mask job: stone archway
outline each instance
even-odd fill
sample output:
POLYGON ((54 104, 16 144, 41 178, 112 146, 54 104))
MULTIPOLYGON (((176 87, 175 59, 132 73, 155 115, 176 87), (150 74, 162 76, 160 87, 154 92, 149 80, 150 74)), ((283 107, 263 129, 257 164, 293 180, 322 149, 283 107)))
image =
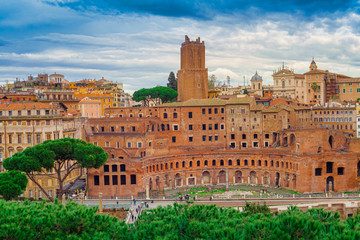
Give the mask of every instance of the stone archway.
POLYGON ((360 177, 360 160, 357 165, 357 176, 360 177))
POLYGON ((289 187, 290 177, 289 173, 285 173, 284 181, 284 185, 285 187, 289 187))
POLYGON ((149 181, 149 189, 152 190, 153 189, 152 182, 152 178, 150 178, 149 181))
POLYGON ((275 180, 275 184, 276 186, 280 186, 280 173, 278 172, 276 172, 275 180))
POLYGON ((251 171, 250 174, 249 179, 250 177, 250 184, 257 184, 257 175, 255 171, 251 171))
POLYGON ((263 180, 262 184, 266 185, 270 185, 270 177, 269 172, 265 172, 263 176, 263 180))
POLYGON ((165 186, 168 187, 170 186, 169 181, 169 175, 167 174, 165 174, 164 181, 165 186))
POLYGON ((295 142, 295 136, 296 135, 292 134, 290 136, 290 141, 289 145, 292 146, 295 142))
POLYGON ((175 187, 179 187, 182 186, 182 178, 180 174, 178 172, 175 176, 174 183, 175 181, 175 187))
POLYGON ((332 135, 330 136, 328 141, 331 149, 333 148, 334 141, 334 137, 332 135))
POLYGON ((219 172, 218 179, 218 183, 221 184, 225 184, 226 182, 226 172, 223 170, 219 172))
POLYGON ((160 190, 158 189, 160 189, 160 178, 158 175, 155 180, 156 189, 160 190))
POLYGON ((235 172, 235 181, 233 182, 238 183, 242 183, 242 172, 238 170, 235 172))
POLYGON ((202 174, 202 184, 211 184, 211 176, 209 172, 208 171, 204 171, 202 174))

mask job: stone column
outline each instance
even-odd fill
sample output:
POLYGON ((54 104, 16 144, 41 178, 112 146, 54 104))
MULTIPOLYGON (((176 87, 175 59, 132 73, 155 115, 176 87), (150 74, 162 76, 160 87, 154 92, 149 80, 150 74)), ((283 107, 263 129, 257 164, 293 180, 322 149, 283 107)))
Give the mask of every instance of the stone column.
POLYGON ((245 177, 241 176, 241 183, 244 183, 244 178, 245 177))
POLYGON ((146 200, 149 200, 150 198, 150 194, 149 183, 146 183, 146 200))
POLYGON ((226 191, 228 191, 229 187, 229 181, 228 176, 229 178, 228 174, 229 176, 228 171, 228 169, 226 169, 226 191))
POLYGON ((84 195, 83 191, 80 195, 81 203, 83 206, 84 202, 84 195))
POLYGON ((103 203, 102 198, 102 194, 100 191, 99 196, 99 213, 103 213, 103 203))

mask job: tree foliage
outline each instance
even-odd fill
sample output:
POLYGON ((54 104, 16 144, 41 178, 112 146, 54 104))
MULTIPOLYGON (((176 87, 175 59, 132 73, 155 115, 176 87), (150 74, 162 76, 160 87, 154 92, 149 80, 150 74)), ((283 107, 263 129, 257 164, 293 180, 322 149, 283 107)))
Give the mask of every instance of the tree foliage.
POLYGON ((144 107, 145 106, 149 106, 150 101, 154 101, 155 105, 160 104, 159 100, 161 100, 163 103, 175 101, 177 97, 178 93, 174 90, 172 88, 160 86, 156 86, 156 87, 148 89, 144 88, 134 92, 132 99, 135 101, 139 102, 143 102, 144 107))
POLYGON ((96 214, 97 208, 91 208, 71 202, 64 206, 55 201, 55 204, 46 204, 42 202, 10 202, 0 201, 0 239, 61 239, 65 238, 70 239, 175 239, 238 239, 242 240, 265 239, 282 240, 295 239, 314 239, 318 240, 329 239, 360 239, 360 214, 341 222, 339 213, 326 212, 322 209, 310 209, 302 213, 297 207, 291 207, 286 211, 273 215, 268 212, 262 213, 266 206, 251 205, 242 212, 232 208, 223 208, 212 205, 202 205, 174 204, 174 206, 159 207, 155 209, 147 210, 141 214, 135 224, 127 225, 113 217, 96 214))
POLYGON ((73 202, 70 202, 64 206, 56 201, 55 204, 49 204, 41 201, 39 202, 10 202, 0 201, 0 239, 90 239, 131 239, 128 227, 123 221, 119 221, 117 218, 106 215, 101 215, 97 214, 97 208, 89 208, 84 205, 79 205, 73 202))
POLYGON ((86 142, 84 140, 69 138, 65 138, 61 139, 44 141, 43 143, 25 149, 24 151, 15 153, 13 156, 4 160, 3 165, 7 170, 18 170, 25 173, 28 178, 36 184, 49 199, 53 200, 39 183, 36 179, 36 175, 40 173, 47 175, 58 180, 59 187, 58 192, 59 198, 61 198, 64 192, 71 188, 76 181, 82 177, 82 173, 65 189, 63 188, 64 182, 71 172, 79 168, 99 168, 106 162, 108 155, 102 148, 86 142), (50 172, 53 169, 55 170, 55 175, 50 172))
POLYGON ((14 170, 6 172, 0 173, 0 195, 2 195, 5 200, 10 200, 17 197, 18 196, 23 193, 23 192, 26 188, 28 181, 26 175, 18 171, 14 170))
POLYGON ((168 79, 167 87, 168 87, 176 91, 177 91, 177 78, 175 76, 174 72, 170 72, 168 79))

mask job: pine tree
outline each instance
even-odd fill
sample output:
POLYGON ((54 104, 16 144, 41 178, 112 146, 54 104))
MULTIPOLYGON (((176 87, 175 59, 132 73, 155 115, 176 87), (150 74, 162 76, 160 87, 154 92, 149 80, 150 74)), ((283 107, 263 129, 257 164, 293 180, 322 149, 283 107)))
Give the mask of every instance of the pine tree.
POLYGON ((177 91, 177 78, 175 76, 174 72, 170 72, 168 79, 167 87, 172 88, 173 90, 177 91))

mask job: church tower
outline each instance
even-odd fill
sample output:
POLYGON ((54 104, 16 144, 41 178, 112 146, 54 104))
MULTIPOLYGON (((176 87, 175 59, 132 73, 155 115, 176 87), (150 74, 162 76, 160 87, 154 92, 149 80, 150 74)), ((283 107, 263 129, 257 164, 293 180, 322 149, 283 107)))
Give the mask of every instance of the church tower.
POLYGON ((312 71, 317 70, 317 66, 314 60, 313 58, 309 68, 311 72, 312 71))
POLYGON ((200 42, 200 38, 197 38, 196 41, 190 41, 189 37, 185 35, 185 41, 181 47, 181 68, 178 72, 178 84, 177 88, 178 92, 178 101, 186 101, 192 98, 195 99, 204 99, 208 98, 208 70, 205 66, 205 48, 204 41, 200 42))

